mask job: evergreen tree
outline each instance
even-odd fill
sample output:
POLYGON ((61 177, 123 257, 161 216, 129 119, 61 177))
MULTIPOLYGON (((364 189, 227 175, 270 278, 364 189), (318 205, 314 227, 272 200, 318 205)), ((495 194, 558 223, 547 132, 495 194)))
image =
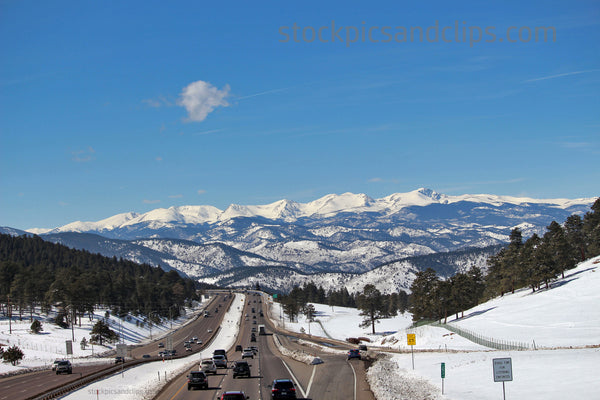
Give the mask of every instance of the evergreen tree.
POLYGON ((112 330, 110 328, 108 324, 102 320, 98 320, 90 332, 91 336, 91 341, 99 343, 101 346, 105 340, 109 342, 113 342, 118 341, 119 335, 112 330))
POLYGON ((24 358, 24 353, 18 346, 14 345, 7 349, 2 353, 2 357, 5 362, 9 362, 14 366, 16 366, 19 362, 21 360, 24 358))
POLYGON ((439 279, 436 275, 435 271, 431 268, 428 268, 424 271, 419 271, 416 275, 416 277, 411 286, 411 293, 412 291, 410 311, 413 313, 413 320, 417 321, 424 318, 428 318, 432 319, 436 318, 435 290, 439 279))
POLYGON ((39 334, 43 329, 42 325, 40 321, 36 319, 37 320, 34 320, 30 327, 30 331, 35 334, 39 334))
POLYGON ((585 244, 587 257, 594 257, 600 254, 600 198, 598 198, 591 207, 592 211, 586 213, 584 217, 582 230, 585 244))
POLYGON ((372 284, 366 284, 362 293, 357 296, 357 305, 359 310, 361 311, 359 315, 363 317, 363 321, 358 325, 361 327, 365 327, 372 326, 372 333, 375 334, 375 324, 379 322, 380 319, 384 318, 385 310, 382 296, 380 291, 372 284))

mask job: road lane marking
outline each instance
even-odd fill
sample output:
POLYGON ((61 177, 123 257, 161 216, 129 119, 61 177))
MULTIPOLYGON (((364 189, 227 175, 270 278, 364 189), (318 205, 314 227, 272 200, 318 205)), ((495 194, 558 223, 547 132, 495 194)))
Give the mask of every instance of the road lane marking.
POLYGON ((347 361, 347 362, 350 366, 352 370, 354 377, 354 394, 353 399, 356 400, 357 396, 357 379, 355 371, 351 363, 347 361))
POLYGON ((313 380, 316 371, 317 365, 314 365, 310 380, 309 381, 306 394, 302 397, 308 397, 308 395, 309 395, 313 380))
POLYGON ((170 400, 172 400, 180 393, 182 389, 186 386, 187 382, 185 383, 184 383, 176 393, 172 396, 170 400))
POLYGON ((306 398, 307 396, 302 387, 298 381, 296 377, 288 366, 283 359, 280 358, 281 361, 292 377, 298 388, 299 388, 302 393, 302 397, 306 398))

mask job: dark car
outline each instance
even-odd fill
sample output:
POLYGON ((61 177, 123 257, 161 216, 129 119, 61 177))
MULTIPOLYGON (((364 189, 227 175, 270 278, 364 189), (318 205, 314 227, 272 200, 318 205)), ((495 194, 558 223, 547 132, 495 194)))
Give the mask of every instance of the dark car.
POLYGON ((356 358, 360 360, 361 359, 361 355, 359 350, 357 349, 353 349, 348 351, 347 358, 348 360, 356 358))
POLYGON ((236 345, 235 349, 236 353, 238 351, 242 352, 243 350, 243 349, 242 345, 236 345))
POLYGON ((254 333, 252 333, 250 340, 252 342, 256 342, 256 337, 254 333))
POLYGON ((124 357, 120 356, 116 356, 118 357, 115 357, 115 364, 122 363, 126 362, 125 361, 124 357))
POLYGON ((234 363, 233 370, 233 378, 240 377, 240 376, 247 377, 251 377, 251 373, 249 364, 245 361, 237 361, 234 363))
POLYGON ((72 374, 72 366, 70 362, 71 361, 63 360, 58 362, 56 366, 55 371, 57 375, 62 373, 71 374, 72 374))
POLYGON ((362 351, 367 351, 367 346, 363 344, 362 344, 360 345, 359 346, 359 350, 362 351))
POLYGON ((245 392, 237 391, 228 391, 223 393, 220 399, 223 400, 246 400, 250 398, 243 393, 245 392))
POLYGON ((292 380, 288 379, 277 379, 273 381, 271 395, 271 399, 296 399, 296 390, 292 380))
POLYGON ((193 371, 187 376, 188 380, 188 390, 190 390, 197 387, 201 389, 208 389, 208 380, 206 374, 202 371, 193 371))

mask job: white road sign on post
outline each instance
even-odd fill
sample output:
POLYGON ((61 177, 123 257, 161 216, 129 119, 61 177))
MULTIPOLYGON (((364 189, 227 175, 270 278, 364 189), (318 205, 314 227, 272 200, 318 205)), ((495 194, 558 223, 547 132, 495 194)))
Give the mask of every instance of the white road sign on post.
POLYGON ((494 382, 512 381, 512 362, 511 358, 497 358, 493 360, 493 364, 494 382))
POLYGON ((512 362, 511 358, 498 358, 493 360, 493 366, 494 382, 502 382, 503 386, 503 399, 506 399, 505 390, 505 381, 512 381, 512 362))

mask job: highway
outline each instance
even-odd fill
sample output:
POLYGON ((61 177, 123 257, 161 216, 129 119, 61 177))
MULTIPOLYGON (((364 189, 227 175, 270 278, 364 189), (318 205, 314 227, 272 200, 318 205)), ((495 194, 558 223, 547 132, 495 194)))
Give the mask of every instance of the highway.
MULTIPOLYGON (((302 352, 309 350, 296 339, 301 336, 303 340, 315 340, 345 350, 351 347, 342 343, 321 338, 311 338, 306 335, 277 332, 269 319, 260 315, 261 309, 267 315, 266 299, 257 294, 250 293, 246 295, 239 334, 234 346, 227 350, 229 368, 219 369, 216 375, 208 375, 209 389, 187 391, 187 371, 167 384, 155 398, 160 400, 191 399, 218 399, 224 391, 242 390, 250 400, 262 399, 266 400, 271 398, 271 385, 274 379, 289 378, 296 383, 298 398, 322 399, 333 400, 337 399, 374 400, 365 378, 364 362, 359 360, 347 360, 344 355, 320 352, 313 347, 308 351, 319 356, 325 362, 317 365, 308 365, 285 356, 280 353, 274 341, 281 343, 285 348, 302 352), (231 366, 235 360, 241 360, 241 352, 234 350, 238 344, 245 348, 251 345, 258 347, 258 354, 252 359, 246 358, 251 367, 251 377, 233 379, 231 366), (253 328, 257 330, 260 325, 266 325, 267 335, 256 334, 256 342, 251 342, 250 338, 253 328)), ((75 364, 72 375, 57 375, 49 370, 0 379, 0 400, 26 399, 34 397, 51 389, 106 368, 106 364, 85 367, 75 364)), ((178 355, 186 355, 191 353, 185 351, 184 342, 195 336, 202 340, 203 345, 193 344, 192 348, 194 353, 206 347, 213 336, 218 330, 223 318, 234 297, 225 293, 215 294, 206 308, 210 313, 209 317, 201 316, 172 333, 173 345, 178 355)), ((158 342, 167 343, 163 337, 148 344, 134 348, 131 352, 132 359, 143 360, 143 355, 150 355, 149 360, 157 360, 159 350, 158 342)), ((190 370, 197 370, 199 366, 195 366, 190 370)))
MULTIPOLYGON (((81 378, 114 366, 113 364, 78 365, 76 360, 71 374, 65 374, 57 375, 51 370, 33 372, 0 379, 0 400, 18 400, 34 398, 48 391, 76 381, 81 378)), ((223 316, 231 303, 233 296, 229 295, 225 301, 226 293, 215 295, 207 305, 211 315, 210 317, 200 316, 193 321, 176 330, 172 335, 173 339, 173 346, 179 356, 190 352, 185 352, 184 341, 195 335, 203 341, 202 345, 192 345, 194 352, 200 351, 218 330, 223 316), (220 312, 214 313, 218 305, 220 312)), ((151 359, 157 360, 159 351, 158 342, 165 342, 164 337, 142 346, 135 347, 131 352, 132 359, 141 359, 144 354, 151 355, 151 359)), ((125 362, 125 369, 130 362, 125 362)))
MULTIPOLYGON (((375 400, 365 381, 364 363, 359 360, 346 361, 346 356, 328 353, 318 354, 324 362, 323 364, 309 365, 284 356, 279 352, 274 340, 278 340, 287 348, 301 351, 306 348, 296 342, 294 337, 272 333, 274 328, 267 319, 260 316, 261 302, 262 297, 251 294, 247 296, 242 316, 248 315, 247 320, 244 316, 236 343, 245 347, 255 344, 259 350, 254 359, 245 358, 251 366, 251 377, 233 379, 231 365, 235 361, 241 359, 241 353, 234 350, 235 346, 231 349, 226 349, 230 366, 226 369, 219 369, 216 375, 208 374, 209 390, 187 390, 187 377, 188 372, 199 369, 194 367, 168 384, 155 399, 159 400, 192 399, 217 400, 224 391, 243 391, 250 400, 262 399, 266 400, 271 398, 271 384, 274 379, 288 378, 296 382, 298 398, 325 399, 331 400, 342 399, 375 400), (260 325, 267 325, 267 335, 256 335, 257 342, 250 342, 251 329, 260 325), (252 312, 253 307, 256 312, 252 312)), ((310 352, 315 353, 314 347, 310 352)))

